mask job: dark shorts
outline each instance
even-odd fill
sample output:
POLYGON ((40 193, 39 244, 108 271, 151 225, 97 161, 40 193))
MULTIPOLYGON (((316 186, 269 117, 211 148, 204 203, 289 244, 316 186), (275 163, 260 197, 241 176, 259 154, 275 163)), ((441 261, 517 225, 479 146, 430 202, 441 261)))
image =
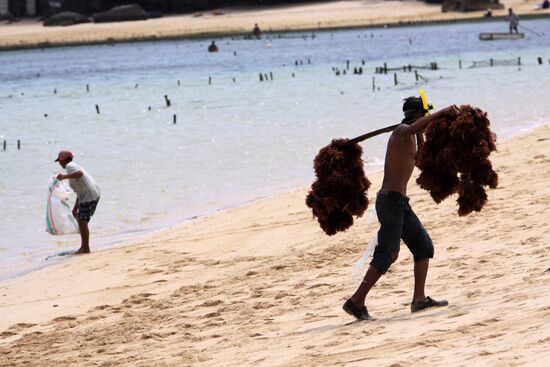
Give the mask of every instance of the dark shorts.
POLYGON ((433 257, 434 249, 432 241, 429 235, 416 215, 409 204, 409 199, 397 192, 390 191, 387 193, 379 193, 376 202, 376 210, 380 226, 378 233, 378 244, 374 252, 373 259, 370 265, 374 267, 380 273, 384 274, 396 259, 390 255, 399 251, 401 238, 414 256, 414 262, 433 257))
POLYGON ((78 217, 81 221, 85 222, 89 222, 91 217, 92 217, 96 209, 96 207, 99 201, 99 197, 97 200, 89 202, 79 203, 78 210, 78 217))

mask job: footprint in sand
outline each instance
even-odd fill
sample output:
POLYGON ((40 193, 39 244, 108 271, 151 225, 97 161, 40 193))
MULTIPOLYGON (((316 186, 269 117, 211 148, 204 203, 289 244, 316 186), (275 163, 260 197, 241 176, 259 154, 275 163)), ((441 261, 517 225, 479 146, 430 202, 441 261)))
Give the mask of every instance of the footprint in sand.
POLYGON ((466 313, 468 312, 459 312, 449 315, 449 318, 453 318, 460 317, 468 314, 466 313))
POLYGON ((477 297, 482 293, 481 290, 478 289, 473 291, 469 291, 466 293, 466 297, 470 299, 473 298, 477 297))
POLYGON ((282 291, 278 293, 274 298, 276 300, 277 300, 290 296, 287 292, 282 291))
POLYGON ((497 333, 495 334, 491 334, 487 336, 479 338, 481 339, 479 340, 494 339, 498 338, 500 337, 507 334, 503 333, 497 333))
POLYGON ((210 301, 207 301, 201 304, 200 307, 211 307, 219 305, 223 303, 221 300, 214 300, 210 301))
POLYGON ((264 302, 257 302, 251 307, 254 309, 258 310, 272 308, 274 305, 270 303, 264 302))
POLYGON ((149 269, 145 271, 144 270, 144 274, 150 275, 154 274, 161 273, 164 271, 160 269, 149 269))
POLYGON ((262 297, 262 292, 260 291, 253 291, 250 296, 250 298, 258 298, 262 297))
POLYGON ((110 305, 99 305, 101 306, 97 306, 92 309, 95 311, 97 310, 97 311, 106 309, 110 307, 110 305))
POLYGON ((73 321, 77 319, 76 317, 68 316, 63 316, 55 318, 51 321, 57 322, 72 321, 73 321))
POLYGON ((27 329, 37 325, 36 324, 30 323, 18 323, 11 326, 10 326, 8 330, 12 330, 17 331, 27 329))
POLYGON ((204 318, 209 318, 218 317, 222 315, 220 313, 216 311, 216 312, 209 313, 205 315, 204 314, 204 318))
POLYGON ((5 338, 10 337, 16 335, 17 335, 17 333, 8 331, 3 331, 5 332, 0 332, 0 338, 5 338))

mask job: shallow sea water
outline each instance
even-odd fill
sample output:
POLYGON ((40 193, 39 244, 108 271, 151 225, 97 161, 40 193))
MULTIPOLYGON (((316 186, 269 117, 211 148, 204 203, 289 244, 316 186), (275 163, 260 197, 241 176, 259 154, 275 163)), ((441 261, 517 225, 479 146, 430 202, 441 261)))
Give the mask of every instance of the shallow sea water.
MULTIPOLYGON (((487 111, 500 140, 550 121, 550 23, 547 19, 521 22, 544 36, 526 32, 525 40, 484 42, 478 40, 478 32, 507 31, 506 22, 471 23, 379 29, 364 29, 275 35, 259 40, 245 40, 228 37, 215 40, 221 52, 210 54, 205 51, 211 40, 184 40, 0 52, 0 142, 7 140, 7 151, 0 150, 0 279, 53 263, 45 257, 79 247, 79 235, 53 237, 45 232, 46 185, 50 176, 62 170, 53 160, 60 149, 72 149, 78 161, 101 186, 102 198, 90 225, 92 249, 102 248, 224 208, 312 184, 312 161, 318 150, 335 137, 352 137, 400 121, 402 99, 424 88, 430 100, 440 107, 453 103, 474 105, 487 111), (414 73, 397 71, 398 84, 394 86, 394 74, 374 74, 374 69, 386 63, 390 67, 412 64, 419 66, 437 62, 439 70, 419 69, 420 81, 416 82, 414 73), (473 63, 492 59, 497 67, 470 67, 473 63), (273 80, 259 82, 259 74, 273 75, 273 80), (348 59, 351 69, 337 77, 333 69, 346 70, 348 59), (362 75, 353 75, 353 67, 363 67, 362 75), (543 57, 544 65, 538 65, 537 57, 543 57), (18 139, 22 141, 20 150, 15 146, 18 139), (164 95, 172 104, 167 108, 164 95), (373 75, 377 87, 373 93, 373 75)), ((364 142, 367 170, 381 169, 387 135, 364 142)))

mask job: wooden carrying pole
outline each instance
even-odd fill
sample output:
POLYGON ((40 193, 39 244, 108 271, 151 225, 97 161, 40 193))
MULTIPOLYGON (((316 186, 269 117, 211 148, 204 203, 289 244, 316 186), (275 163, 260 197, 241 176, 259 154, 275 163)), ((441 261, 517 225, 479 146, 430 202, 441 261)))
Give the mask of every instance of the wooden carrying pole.
POLYGON ((401 124, 397 124, 395 125, 389 126, 384 128, 373 131, 362 135, 357 137, 350 140, 351 143, 358 143, 370 138, 384 133, 393 131, 396 127, 400 125, 401 124))

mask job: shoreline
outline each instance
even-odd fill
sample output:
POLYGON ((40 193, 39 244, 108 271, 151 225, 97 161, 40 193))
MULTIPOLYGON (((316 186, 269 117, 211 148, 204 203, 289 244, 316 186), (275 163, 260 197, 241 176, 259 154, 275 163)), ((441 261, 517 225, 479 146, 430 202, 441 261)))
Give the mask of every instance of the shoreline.
MULTIPOLYGON (((192 215, 177 223, 172 223, 165 226, 161 225, 157 228, 150 231, 146 231, 135 237, 129 237, 113 242, 108 240, 109 236, 105 240, 104 245, 99 244, 100 247, 92 253, 102 252, 113 249, 132 246, 134 243, 144 241, 149 238, 157 236, 170 231, 179 229, 192 224, 196 221, 201 220, 205 220, 210 217, 226 211, 245 208, 250 205, 253 205, 265 200, 273 200, 280 196, 292 195, 298 192, 306 192, 310 189, 310 185, 308 185, 281 192, 277 192, 270 195, 263 196, 215 209, 201 214, 192 215)), ((7 273, 0 277, 0 287, 3 282, 13 281, 25 276, 31 274, 56 266, 64 264, 75 258, 70 255, 65 257, 58 254, 68 252, 64 250, 49 255, 34 266, 16 273, 7 273), (52 263, 46 263, 49 257, 53 258, 52 263)), ((517 130, 514 134, 510 135, 498 140, 499 143, 507 142, 519 137, 530 134, 536 130, 550 125, 550 120, 544 122, 540 122, 531 126, 517 130)), ((371 170, 367 170, 365 166, 365 172, 367 176, 373 175, 382 175, 384 167, 371 170)), ((497 139, 501 136, 497 133, 497 139)))
MULTIPOLYGON (((541 365, 550 354, 545 346, 550 338, 548 295, 547 245, 549 238, 547 176, 550 172, 550 126, 544 126, 502 142, 490 157, 501 179, 498 189, 488 191, 489 201, 482 212, 459 218, 453 198, 437 204, 411 181, 407 194, 436 244, 436 256, 431 264, 428 284, 430 295, 448 297, 451 306, 412 315, 407 311, 412 287, 412 260, 406 249, 369 297, 368 308, 379 319, 368 323, 355 322, 339 308, 356 286, 349 273, 378 228, 367 216, 358 220, 350 230, 332 237, 325 236, 303 202, 306 189, 272 197, 238 208, 228 209, 125 246, 94 253, 9 282, 0 282, 0 310, 4 316, 0 321, 0 359, 8 365, 49 366, 76 364, 86 366, 107 362, 119 365, 190 365, 213 366, 228 365, 295 366, 348 364, 363 366, 366 360, 378 364, 410 363, 427 365, 481 363, 491 365, 505 363, 541 365)), ((381 174, 368 174, 374 188, 381 183, 381 174)))
MULTIPOLYGON (((247 207, 260 204, 264 201, 276 200, 280 197, 291 196, 297 193, 308 192, 310 189, 310 183, 307 186, 299 187, 289 190, 248 200, 238 203, 215 209, 210 212, 191 216, 180 222, 161 227, 134 237, 121 240, 112 244, 103 246, 92 252, 92 254, 105 252, 130 247, 138 243, 146 242, 148 239, 164 235, 170 232, 182 230, 199 222, 208 220, 219 215, 224 215, 228 212, 239 210, 246 210, 247 207)), ((58 266, 64 266, 69 262, 80 257, 71 257, 70 255, 49 264, 43 264, 16 275, 12 274, 4 278, 0 278, 0 286, 6 282, 17 281, 21 278, 30 275, 58 266)), ((550 120, 517 130, 512 136, 506 136, 501 140, 497 133, 497 147, 501 144, 511 143, 515 140, 532 134, 537 130, 550 127, 550 120)), ((365 169, 366 176, 375 176, 381 178, 383 172, 383 168, 379 168, 370 171, 365 169)), ((368 196, 373 197, 372 191, 368 196)), ((419 170, 415 166, 415 171, 419 170)))
MULTIPOLYGON (((463 13, 441 12, 440 6, 410 1, 401 2, 395 1, 380 2, 373 0, 363 4, 352 1, 258 8, 221 8, 219 16, 199 13, 180 15, 174 15, 143 21, 134 21, 110 23, 89 23, 63 27, 43 27, 40 22, 26 20, 10 24, 0 24, 0 51, 5 51, 91 45, 197 39, 203 39, 223 37, 239 37, 250 35, 249 27, 256 21, 263 25, 265 35, 283 33, 327 31, 354 29, 387 28, 409 26, 419 26, 465 22, 504 22, 505 9, 495 10, 493 18, 485 18, 482 11, 463 13), (278 19, 285 16, 285 11, 289 12, 288 19, 278 19), (387 16, 389 11, 396 11, 395 15, 387 16), (316 13, 308 17, 309 12, 316 13)), ((524 1, 510 0, 507 4, 513 5, 522 20, 545 18, 550 17, 550 10, 534 10, 533 5, 539 2, 535 0, 524 1)))

